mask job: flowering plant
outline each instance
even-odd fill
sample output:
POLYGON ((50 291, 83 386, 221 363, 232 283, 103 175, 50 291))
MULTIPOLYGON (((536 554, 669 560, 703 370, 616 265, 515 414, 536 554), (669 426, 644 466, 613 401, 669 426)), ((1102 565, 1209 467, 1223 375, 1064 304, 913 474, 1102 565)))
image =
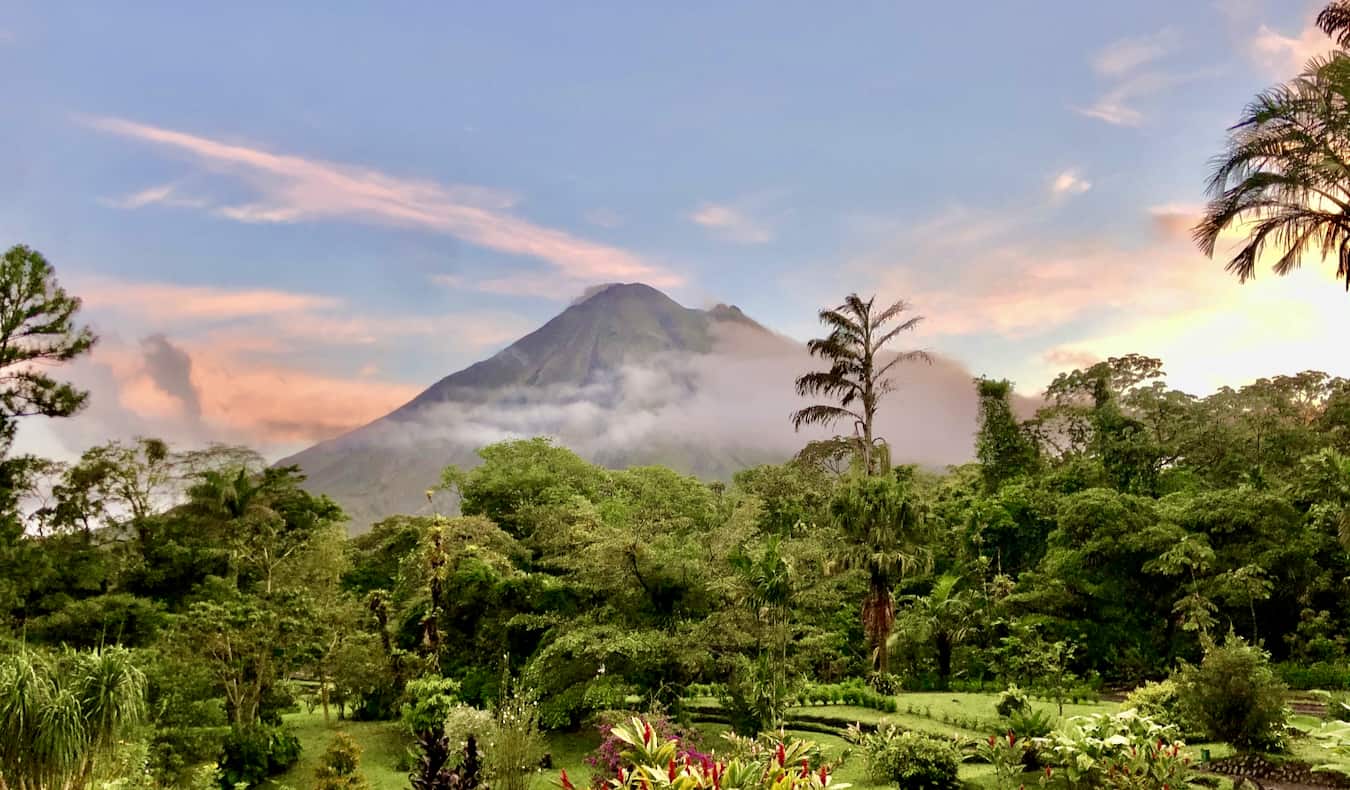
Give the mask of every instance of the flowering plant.
POLYGON ((1185 787, 1191 759, 1172 727, 1159 724, 1130 708, 1111 715, 1103 714, 1073 718, 1045 739, 1037 739, 1042 761, 1046 764, 1040 784, 1045 787, 1067 790, 1094 790, 1098 788, 1114 788, 1118 790, 1160 790, 1185 787))
MULTIPOLYGON (((689 751, 679 754, 678 739, 661 737, 651 723, 638 716, 611 727, 611 735, 626 746, 622 753, 623 762, 607 785, 614 790, 823 790, 828 787, 834 790, 843 790, 849 785, 832 782, 828 763, 812 766, 812 757, 819 761, 819 749, 812 743, 800 740, 762 739, 741 739, 731 745, 743 754, 726 759, 689 751)), ((560 774, 560 784, 564 790, 576 790, 565 771, 560 774)))

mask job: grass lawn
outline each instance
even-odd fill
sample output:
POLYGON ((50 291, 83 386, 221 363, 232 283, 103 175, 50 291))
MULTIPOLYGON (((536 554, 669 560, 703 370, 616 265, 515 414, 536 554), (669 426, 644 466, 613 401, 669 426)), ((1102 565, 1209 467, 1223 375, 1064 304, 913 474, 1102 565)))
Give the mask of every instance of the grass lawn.
MULTIPOLYGON (((272 789, 313 790, 315 769, 335 732, 345 731, 362 745, 361 768, 373 790, 403 790, 408 787, 407 771, 399 768, 409 745, 397 722, 324 722, 321 712, 288 714, 284 719, 300 739, 304 751, 296 767, 268 783, 272 789)), ((901 713, 889 714, 855 706, 810 706, 790 709, 789 714, 825 716, 848 722, 892 723, 902 728, 964 738, 984 738, 988 733, 973 731, 942 723, 942 716, 993 719, 994 694, 924 692, 898 695, 901 713), (910 708, 928 712, 927 716, 903 712, 910 708)), ((585 787, 591 773, 583 758, 599 744, 599 736, 589 730, 576 733, 552 733, 547 736, 547 748, 555 767, 538 775, 533 790, 545 790, 554 787, 559 769, 565 769, 579 787, 585 787)), ((836 773, 836 779, 858 790, 881 790, 892 785, 871 783, 860 757, 847 760, 836 773)), ((1291 757, 1315 764, 1326 763, 1338 759, 1310 738, 1294 738, 1291 757)), ((788 731, 792 735, 819 743, 832 758, 842 754, 850 745, 841 737, 811 732, 788 731)), ((992 768, 984 764, 962 764, 959 776, 973 787, 992 787, 992 768)), ((1065 705, 1065 716, 1110 712, 1119 707, 1113 702, 1065 705)), ((715 749, 726 726, 712 722, 696 725, 703 734, 705 748, 715 749)), ((1201 749, 1208 749, 1216 760, 1234 753, 1227 744, 1195 744, 1190 747, 1198 760, 1201 749)), ((1055 715, 1056 705, 1036 700, 1032 705, 1055 715)))
POLYGON ((285 723, 294 730, 302 745, 302 752, 299 762, 289 771, 273 779, 267 786, 274 788, 286 787, 295 790, 308 790, 315 785, 314 773, 335 732, 344 731, 362 746, 361 769, 373 790, 405 790, 409 786, 407 772, 396 767, 409 745, 398 722, 369 722, 337 721, 335 716, 327 726, 320 711, 289 714, 284 717, 285 723))

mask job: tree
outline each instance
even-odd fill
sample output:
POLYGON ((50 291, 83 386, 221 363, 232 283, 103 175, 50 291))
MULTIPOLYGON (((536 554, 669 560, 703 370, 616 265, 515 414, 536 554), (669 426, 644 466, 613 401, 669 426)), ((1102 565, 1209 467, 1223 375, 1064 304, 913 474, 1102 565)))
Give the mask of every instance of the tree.
POLYGON ((886 346, 901 333, 915 329, 923 319, 917 315, 887 328, 911 307, 902 300, 878 311, 874 310, 875 297, 865 300, 851 293, 839 307, 820 311, 819 319, 831 331, 826 337, 807 341, 808 352, 830 363, 828 370, 810 372, 796 379, 795 385, 798 395, 806 397, 822 396, 837 400, 837 404, 815 404, 796 411, 790 416, 795 429, 800 430, 803 425, 832 425, 841 420, 850 421, 864 470, 869 475, 877 473, 874 420, 881 398, 895 389, 895 382, 887 375, 898 363, 918 360, 930 361, 926 352, 915 350, 899 352, 887 360, 879 359, 886 346))
POLYGON ((0 445, 7 448, 16 428, 15 418, 30 416, 66 417, 74 414, 85 404, 88 394, 65 382, 58 382, 44 370, 44 366, 69 361, 88 351, 95 344, 95 337, 88 327, 76 327, 75 316, 81 305, 80 299, 70 296, 56 281, 52 267, 40 253, 21 244, 9 249, 0 260, 0 445))
POLYGON ((49 787, 76 790, 89 786, 96 769, 112 755, 122 735, 141 720, 145 712, 146 683, 144 674, 134 664, 129 651, 119 648, 67 653, 53 658, 26 647, 0 659, 0 788, 19 790, 44 790, 49 787))
POLYGON ((914 498, 905 483, 890 477, 871 477, 856 479, 840 490, 830 504, 830 513, 840 532, 842 565, 863 570, 867 574, 868 586, 862 605, 862 625, 871 650, 873 666, 880 672, 889 670, 889 653, 887 643, 895 618, 892 588, 906 574, 929 564, 930 556, 924 541, 924 525, 914 498))
POLYGON ((979 425, 976 441, 976 452, 986 490, 993 491, 1006 481, 1034 471, 1038 457, 1036 444, 1018 422, 1012 411, 1010 400, 1012 388, 1010 381, 981 378, 976 380, 980 406, 979 425))
POLYGON ((1237 225, 1246 237, 1226 267, 1243 282, 1254 276, 1259 258, 1270 247, 1276 254, 1272 270, 1283 276, 1299 267, 1309 254, 1336 260, 1336 275, 1350 290, 1350 158, 1345 154, 1350 144, 1350 56, 1338 52, 1325 59, 1313 59, 1302 74, 1257 96, 1230 131, 1226 150, 1217 159, 1207 187, 1212 198, 1192 235, 1203 253, 1213 258, 1221 233, 1237 225))
POLYGON ((928 596, 906 595, 902 600, 908 604, 907 620, 915 625, 932 640, 936 654, 940 689, 946 690, 951 674, 953 648, 966 639, 975 620, 975 602, 968 590, 961 589, 962 577, 954 574, 946 574, 937 578, 928 596))

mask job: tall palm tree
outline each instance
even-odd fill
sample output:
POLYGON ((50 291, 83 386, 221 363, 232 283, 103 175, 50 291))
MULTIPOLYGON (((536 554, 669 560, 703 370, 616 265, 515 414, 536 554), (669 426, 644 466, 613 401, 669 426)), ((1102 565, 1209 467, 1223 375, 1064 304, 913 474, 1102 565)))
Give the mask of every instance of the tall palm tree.
POLYGON ((1192 235, 1204 254, 1213 258, 1221 233, 1237 224, 1247 238, 1226 265, 1243 282, 1254 275, 1260 256, 1269 249, 1276 254, 1272 269, 1281 276, 1298 268, 1308 254, 1336 259, 1336 275, 1350 291, 1350 56, 1338 52, 1325 59, 1314 59, 1300 76, 1262 93, 1246 108, 1240 121, 1230 129, 1227 150, 1214 160, 1214 171, 1207 186, 1211 199, 1192 235))
POLYGON ((844 566, 861 569, 867 574, 868 588, 862 604, 861 617, 864 633, 870 647, 873 667, 885 673, 889 667, 888 639, 895 621, 893 586, 907 574, 929 566, 932 557, 925 544, 926 533, 920 512, 908 487, 893 477, 862 477, 853 480, 839 491, 831 501, 830 514, 841 535, 841 562, 844 566))
POLYGON ((856 443, 864 470, 870 475, 876 472, 876 461, 874 422, 880 399, 896 387, 888 374, 897 363, 917 360, 930 361, 926 353, 918 350, 904 351, 883 362, 878 358, 887 344, 903 332, 915 329, 923 319, 919 315, 888 327, 911 307, 902 299, 881 310, 874 309, 875 296, 864 300, 856 294, 850 294, 839 307, 820 311, 818 319, 830 329, 827 337, 810 340, 807 345, 811 355, 820 357, 829 363, 830 369, 810 372, 796 379, 795 386, 798 395, 813 397, 822 395, 837 400, 835 404, 819 404, 806 407, 792 414, 791 421, 797 431, 804 425, 818 424, 828 426, 844 419, 852 423, 856 443))
POLYGON ((25 647, 0 659, 0 789, 27 790, 80 790, 90 785, 98 766, 113 753, 120 736, 144 717, 146 680, 126 649, 112 648, 83 652, 69 652, 54 658, 25 647))

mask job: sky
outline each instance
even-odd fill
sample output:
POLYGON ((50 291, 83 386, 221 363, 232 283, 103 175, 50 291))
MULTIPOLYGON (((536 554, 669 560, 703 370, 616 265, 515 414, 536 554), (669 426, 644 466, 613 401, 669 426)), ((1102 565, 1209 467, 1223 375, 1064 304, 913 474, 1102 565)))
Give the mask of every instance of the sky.
POLYGON ((71 376, 95 392, 86 434, 53 434, 42 424, 25 428, 28 442, 74 449, 103 433, 172 432, 182 441, 232 440, 282 453, 378 418, 442 376, 489 355, 557 313, 590 284, 645 281, 691 307, 731 302, 769 327, 801 340, 816 334, 815 312, 853 291, 909 300, 927 320, 911 342, 1035 394, 1058 372, 1129 351, 1162 357, 1173 385, 1195 393, 1310 368, 1350 376, 1350 299, 1323 266, 1241 285, 1191 246, 1188 229, 1203 204, 1207 165, 1248 100, 1330 46, 1311 23, 1320 3, 1290 0, 979 3, 458 3, 0 3, 0 246, 23 242, 45 253, 102 341, 71 376))

